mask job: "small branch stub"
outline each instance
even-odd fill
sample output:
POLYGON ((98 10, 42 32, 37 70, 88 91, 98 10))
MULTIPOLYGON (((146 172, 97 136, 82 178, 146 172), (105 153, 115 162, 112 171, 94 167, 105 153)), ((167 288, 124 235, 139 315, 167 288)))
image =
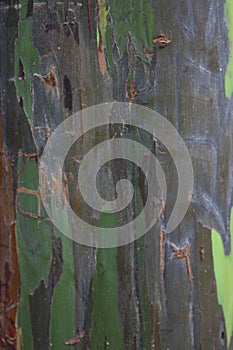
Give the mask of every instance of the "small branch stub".
POLYGON ((79 333, 76 337, 69 340, 65 341, 65 345, 73 345, 78 343, 83 339, 85 335, 85 331, 83 331, 79 333))
POLYGON ((189 277, 190 287, 192 290, 193 286, 193 278, 191 268, 190 251, 190 246, 188 243, 182 248, 178 248, 173 244, 172 243, 173 253, 173 257, 179 259, 184 259, 186 260, 188 276, 189 277))
POLYGON ((161 48, 163 48, 172 41, 168 39, 165 35, 161 33, 162 34, 160 34, 153 39, 153 43, 161 48))
POLYGON ((43 81, 46 87, 46 90, 54 90, 57 98, 59 97, 58 83, 57 80, 55 70, 56 72, 56 67, 52 66, 48 74, 46 76, 42 76, 38 74, 33 74, 33 76, 38 78, 43 81))

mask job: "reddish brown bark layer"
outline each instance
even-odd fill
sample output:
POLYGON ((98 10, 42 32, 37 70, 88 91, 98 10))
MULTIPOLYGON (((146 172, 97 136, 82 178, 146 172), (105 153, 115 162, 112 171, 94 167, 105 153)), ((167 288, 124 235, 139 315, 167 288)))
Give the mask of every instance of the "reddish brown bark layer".
POLYGON ((15 349, 17 336, 16 321, 17 307, 19 292, 19 274, 17 253, 16 244, 16 229, 13 200, 13 181, 11 164, 11 160, 8 156, 4 154, 4 149, 2 133, 2 126, 0 123, 0 211, 1 215, 0 226, 0 349, 15 349))

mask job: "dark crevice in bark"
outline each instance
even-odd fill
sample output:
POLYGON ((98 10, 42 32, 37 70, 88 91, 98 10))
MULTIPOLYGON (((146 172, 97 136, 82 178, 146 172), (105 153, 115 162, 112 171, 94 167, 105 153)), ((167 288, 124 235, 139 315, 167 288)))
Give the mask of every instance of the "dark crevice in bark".
POLYGON ((80 41, 79 34, 79 26, 78 22, 71 22, 70 25, 70 27, 73 33, 74 37, 74 38, 79 46, 80 41))
POLYGON ((21 95, 19 99, 18 103, 19 101, 19 105, 22 109, 24 106, 23 99, 21 95))
POLYGON ((26 78, 23 64, 21 59, 19 59, 18 70, 18 78, 21 80, 25 80, 26 78))
POLYGON ((72 110, 72 90, 70 81, 66 75, 65 75, 63 80, 64 92, 64 107, 70 111, 72 110))
POLYGON ((34 1, 32 0, 28 0, 27 5, 27 11, 26 18, 31 17, 32 17, 33 13, 33 11, 34 1))

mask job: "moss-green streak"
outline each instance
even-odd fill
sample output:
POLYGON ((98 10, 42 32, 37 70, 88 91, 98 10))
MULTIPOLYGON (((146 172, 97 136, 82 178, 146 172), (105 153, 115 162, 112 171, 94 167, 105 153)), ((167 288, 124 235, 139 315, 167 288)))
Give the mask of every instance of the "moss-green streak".
POLYGON ((27 8, 27 0, 22 0, 21 3, 20 18, 18 28, 18 37, 15 43, 15 80, 17 93, 18 97, 20 96, 23 98, 24 108, 28 118, 31 119, 32 115, 32 104, 31 87, 32 77, 34 73, 39 73, 39 59, 37 51, 33 45, 32 36, 32 23, 31 18, 26 18, 27 8), (19 59, 21 59, 24 67, 24 71, 26 79, 21 81, 18 77, 19 65, 19 59))
MULTIPOLYGON (((106 347, 110 350, 116 350, 114 349, 122 350, 124 349, 123 340, 123 331, 119 312, 118 303, 117 272, 117 263, 116 258, 117 252, 117 248, 113 248, 109 249, 99 249, 97 255, 97 266, 93 282, 93 321, 91 337, 91 350, 102 350, 106 341, 109 345, 106 347)), ((103 213, 101 217, 101 224, 107 225, 105 224, 109 217, 103 213)), ((114 226, 117 226, 117 218, 115 224, 114 226)), ((114 224, 111 219, 111 225, 114 224)))
POLYGON ((108 55, 108 63, 110 75, 114 74, 113 73, 114 66, 113 62, 112 47, 112 36, 110 30, 107 30, 106 33, 106 47, 108 55))
POLYGON ((233 286, 233 233, 233 207, 231 213, 230 229, 231 235, 231 253, 225 257, 223 243, 221 237, 217 231, 212 230, 212 249, 214 264, 214 269, 217 287, 217 291, 218 301, 222 306, 225 320, 227 340, 227 346, 229 349, 232 334, 233 332, 233 300, 232 296, 233 286))
POLYGON ((110 12, 113 18, 114 26, 114 30, 117 42, 122 56, 125 44, 125 39, 130 31, 133 38, 136 47, 139 52, 142 53, 143 46, 146 46, 148 50, 152 50, 153 46, 154 26, 153 9, 152 5, 151 0, 147 0, 115 1, 110 1, 110 12))
POLYGON ((228 98, 230 98, 233 91, 233 4, 232 0, 226 0, 225 5, 225 14, 227 21, 228 28, 228 32, 230 44, 230 57, 226 71, 225 76, 225 93, 228 98))

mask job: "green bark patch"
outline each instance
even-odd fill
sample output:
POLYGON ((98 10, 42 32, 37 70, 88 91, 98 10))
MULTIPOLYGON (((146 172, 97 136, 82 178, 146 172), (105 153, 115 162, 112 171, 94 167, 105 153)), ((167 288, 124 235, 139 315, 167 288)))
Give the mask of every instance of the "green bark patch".
POLYGON ((137 0, 126 1, 120 0, 122 1, 109 1, 110 11, 113 19, 114 25, 114 32, 116 40, 119 46, 120 55, 122 56, 123 54, 125 43, 125 39, 130 31, 135 43, 135 45, 141 54, 143 53, 143 46, 147 46, 147 49, 152 50, 153 46, 154 28, 154 22, 153 9, 152 4, 150 0, 143 0, 145 1, 137 0))
POLYGON ((31 89, 33 76, 34 73, 39 73, 39 59, 38 54, 33 44, 32 39, 32 24, 31 19, 28 15, 27 1, 23 0, 21 3, 22 6, 20 12, 20 19, 18 27, 18 37, 15 43, 15 81, 17 94, 19 99, 22 98, 23 106, 28 118, 31 119, 32 115, 32 93, 31 89))
POLYGON ((233 283, 232 275, 233 276, 233 239, 233 207, 231 213, 230 227, 231 237, 231 252, 227 257, 224 253, 224 248, 220 234, 216 231, 212 229, 212 249, 214 264, 214 269, 217 287, 217 291, 218 301, 222 306, 225 320, 226 330, 227 346, 229 349, 232 334, 233 330, 233 301, 232 297, 233 283))
MULTIPOLYGON (((97 266, 93 282, 93 321, 91 337, 91 349, 93 350, 106 349, 113 350, 117 349, 122 350, 124 349, 122 324, 119 312, 118 303, 117 269, 117 248, 112 248, 110 249, 99 249, 97 255, 97 266)), ((107 225, 109 218, 106 214, 102 214, 100 222, 101 225, 107 225)), ((110 224, 111 226, 113 223, 112 218, 110 224)), ((117 225, 117 218, 116 223, 117 225)))
POLYGON ((113 58, 112 54, 113 44, 113 38, 118 47, 120 57, 122 57, 124 52, 127 37, 130 32, 136 48, 142 57, 144 57, 144 48, 149 51, 153 51, 154 25, 154 17, 152 4, 151 0, 132 0, 125 2, 124 0, 116 1, 110 0, 107 7, 105 0, 100 0, 99 5, 99 20, 97 34, 97 44, 99 48, 100 39, 104 47, 107 51, 108 62, 110 73, 111 75, 113 72, 113 58), (109 15, 112 17, 110 21, 109 15))
POLYGON ((33 349, 33 344, 29 305, 29 295, 32 294, 37 287, 40 281, 44 280, 46 285, 47 282, 51 258, 50 225, 49 222, 42 220, 39 221, 32 217, 38 215, 38 209, 37 192, 39 183, 37 166, 34 159, 27 159, 25 164, 21 157, 19 160, 19 170, 21 174, 18 178, 17 211, 17 241, 20 272, 20 297, 18 319, 18 324, 23 333, 23 344, 25 349, 33 349))
MULTIPOLYGON (((71 240, 61 235, 51 223, 45 213, 38 196, 38 187, 39 185, 37 164, 34 159, 28 159, 24 162, 20 158, 19 167, 17 206, 17 238, 20 272, 20 297, 18 319, 18 325, 22 329, 23 343, 24 349, 32 349, 47 348, 49 343, 52 349, 66 349, 64 342, 68 339, 72 338, 75 333, 74 326, 74 273, 73 248, 71 240)), ((63 211, 63 216, 68 226, 69 222, 63 211)))

